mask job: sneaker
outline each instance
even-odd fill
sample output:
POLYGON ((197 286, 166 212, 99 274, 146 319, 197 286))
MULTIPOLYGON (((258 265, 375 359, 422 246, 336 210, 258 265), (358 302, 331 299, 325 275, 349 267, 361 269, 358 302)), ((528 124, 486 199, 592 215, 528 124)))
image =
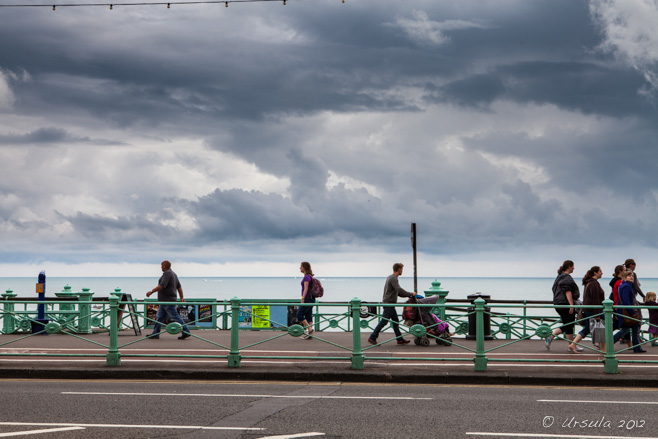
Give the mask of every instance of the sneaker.
POLYGON ((367 340, 370 344, 375 345, 377 344, 377 341, 374 339, 368 338, 368 340, 367 340))
POLYGON ((179 340, 183 340, 192 336, 188 333, 182 333, 182 335, 178 337, 179 340))
MULTIPOLYGON (((583 352, 584 350, 584 348, 579 346, 575 346, 577 347, 575 348, 577 352, 583 352)), ((571 348, 567 347, 567 351, 572 352, 573 352, 571 348)))
POLYGON ((545 341, 545 345, 547 350, 550 350, 550 346, 554 338, 552 335, 548 337, 543 341, 545 341))
POLYGON ((410 343, 410 341, 408 340, 402 339, 398 339, 397 342, 398 345, 402 345, 410 343))

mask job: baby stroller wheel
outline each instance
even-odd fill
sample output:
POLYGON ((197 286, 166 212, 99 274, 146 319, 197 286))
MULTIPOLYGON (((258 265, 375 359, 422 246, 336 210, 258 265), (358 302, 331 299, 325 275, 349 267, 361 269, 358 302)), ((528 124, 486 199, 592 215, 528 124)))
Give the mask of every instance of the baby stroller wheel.
POLYGON ((414 344, 419 346, 421 343, 421 339, 419 337, 415 337, 414 340, 414 344))
POLYGON ((448 346, 452 345, 452 341, 450 337, 439 337, 435 339, 435 340, 438 345, 448 346))
POLYGON ((425 337, 424 337, 420 339, 420 344, 425 347, 430 346, 430 342, 429 338, 425 337))

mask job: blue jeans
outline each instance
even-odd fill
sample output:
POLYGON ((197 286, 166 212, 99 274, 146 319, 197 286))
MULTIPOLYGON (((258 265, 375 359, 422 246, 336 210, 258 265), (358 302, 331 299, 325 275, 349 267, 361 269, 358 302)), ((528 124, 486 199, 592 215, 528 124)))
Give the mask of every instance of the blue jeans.
POLYGON ((643 350, 642 346, 637 346, 640 342, 639 336, 640 326, 641 325, 637 324, 632 327, 622 327, 614 336, 613 340, 613 344, 617 343, 622 337, 626 338, 632 329, 632 333, 631 338, 632 343, 635 347, 633 348, 634 352, 639 352, 643 350))
POLYGON ((178 313, 176 305, 164 305, 160 304, 156 316, 156 323, 154 326, 153 331, 151 335, 156 335, 160 332, 161 328, 161 324, 165 323, 165 318, 168 317, 171 321, 179 323, 183 326, 183 333, 189 334, 189 329, 181 317, 178 313))
POLYGON ((579 333, 583 339, 584 338, 591 332, 590 327, 590 319, 593 315, 598 314, 600 313, 598 312, 593 310, 589 310, 585 311, 584 309, 584 315, 586 318, 583 323, 583 328, 579 333))
POLYGON ((398 324, 399 320, 395 307, 384 307, 382 314, 382 318, 378 324, 369 338, 375 341, 379 335, 380 331, 391 321, 391 325, 395 334, 397 338, 401 338, 402 336, 400 329, 398 324))
POLYGON ((308 298, 307 296, 307 301, 302 303, 304 304, 312 304, 308 306, 303 306, 300 304, 298 308, 297 313, 297 322, 301 322, 305 320, 309 323, 313 323, 313 305, 311 305, 315 303, 315 298, 308 298))

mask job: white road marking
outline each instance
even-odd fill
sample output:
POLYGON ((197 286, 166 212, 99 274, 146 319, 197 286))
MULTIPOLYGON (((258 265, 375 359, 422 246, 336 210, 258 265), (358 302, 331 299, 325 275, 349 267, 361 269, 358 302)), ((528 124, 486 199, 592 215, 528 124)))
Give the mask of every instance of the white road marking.
POLYGON ((591 400, 593 401, 585 400, 537 400, 537 402, 543 402, 568 403, 572 403, 603 404, 637 404, 658 405, 658 402, 654 402, 630 401, 619 401, 597 400, 591 400))
POLYGON ((84 427, 66 427, 62 428, 56 428, 40 430, 34 430, 14 432, 4 433, 0 433, 0 437, 8 437, 17 436, 30 435, 48 433, 65 431, 80 430, 84 430, 84 427))
POLYGON ((307 433, 298 433, 300 434, 285 435, 269 436, 258 438, 261 439, 287 439, 302 438, 318 436, 323 436, 326 434, 324 433, 314 432, 311 432, 307 433))
POLYGON ((178 393, 157 393, 107 392, 60 392, 64 395, 94 395, 117 396, 158 396, 209 397, 228 397, 251 398, 284 398, 307 399, 346 399, 369 400, 432 400, 432 398, 405 397, 395 396, 397 397, 386 396, 382 397, 344 396, 307 395, 309 396, 295 395, 277 395, 255 394, 206 394, 202 393, 198 394, 178 393))
MULTIPOLYGON (((508 433, 486 432, 466 432, 465 435, 486 436, 496 436, 513 437, 536 438, 552 438, 595 439, 628 439, 630 436, 610 436, 588 435, 584 435, 580 434, 576 435, 554 434, 543 434, 521 433, 508 433)), ((632 436, 637 439, 658 439, 658 437, 632 436)))
POLYGON ((265 430, 264 428, 242 427, 212 427, 208 426, 182 425, 164 425, 160 424, 156 425, 124 424, 93 424, 71 423, 41 423, 9 422, 0 422, 0 425, 5 426, 24 426, 69 427, 92 428, 132 428, 165 429, 191 429, 214 430, 256 430, 258 431, 265 430))

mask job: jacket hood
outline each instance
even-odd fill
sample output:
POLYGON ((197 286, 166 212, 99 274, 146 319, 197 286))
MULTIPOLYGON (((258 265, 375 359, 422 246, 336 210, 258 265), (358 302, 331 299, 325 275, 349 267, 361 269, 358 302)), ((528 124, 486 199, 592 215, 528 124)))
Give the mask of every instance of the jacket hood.
POLYGON ((583 280, 583 285, 586 285, 594 281, 596 281, 596 279, 594 278, 590 278, 586 280, 583 280))

